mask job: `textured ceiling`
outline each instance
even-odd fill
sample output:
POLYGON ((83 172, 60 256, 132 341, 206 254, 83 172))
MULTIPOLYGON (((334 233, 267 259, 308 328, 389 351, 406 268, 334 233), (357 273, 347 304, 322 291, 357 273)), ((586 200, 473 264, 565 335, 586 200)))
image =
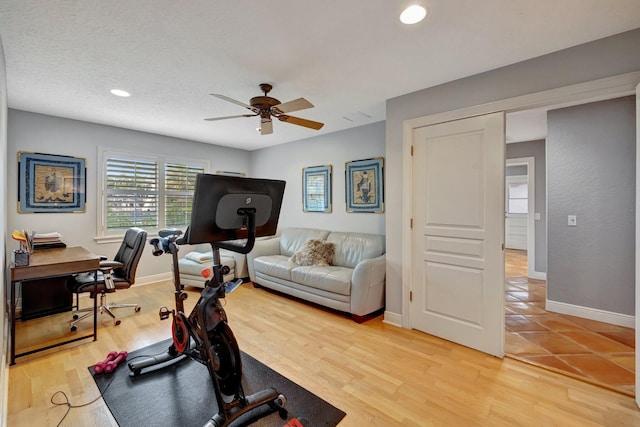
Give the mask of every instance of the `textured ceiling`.
POLYGON ((1 0, 0 5, 0 35, 5 50, 9 107, 251 150, 384 120, 386 99, 632 29, 640 27, 640 0, 427 0, 405 1, 383 0, 267 1, 245 0, 117 0, 105 1, 85 0, 1 0), (275 121, 273 134, 264 136, 255 131, 259 124, 256 117, 207 122, 203 118, 247 113, 243 108, 208 95, 217 92, 246 103, 260 93, 258 83, 269 82, 275 86, 270 95, 284 102, 303 96, 316 106, 293 115, 327 124, 319 131, 275 121), (429 17, 419 25, 407 26, 398 23, 399 11, 410 3, 423 3, 429 7, 429 17), (117 87, 133 93, 130 98, 117 98, 108 91, 117 87))

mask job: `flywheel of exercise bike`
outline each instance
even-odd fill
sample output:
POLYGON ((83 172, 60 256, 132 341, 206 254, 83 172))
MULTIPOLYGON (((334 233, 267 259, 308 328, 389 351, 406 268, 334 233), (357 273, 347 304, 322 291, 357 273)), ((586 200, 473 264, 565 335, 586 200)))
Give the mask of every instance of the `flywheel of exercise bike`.
POLYGON ((241 385, 242 373, 241 356, 238 344, 229 326, 224 322, 220 322, 214 329, 208 332, 208 336, 212 351, 217 359, 217 364, 218 368, 214 372, 220 386, 222 393, 229 396, 235 395, 238 391, 241 385))
POLYGON ((206 118, 207 121, 216 121, 244 117, 260 117, 260 132, 262 135, 273 134, 273 129, 272 118, 275 118, 283 122, 317 130, 321 129, 324 125, 323 123, 288 115, 288 113, 314 107, 315 106, 304 98, 298 98, 294 100, 282 103, 278 99, 268 96, 273 87, 268 83, 263 83, 258 85, 265 95, 251 98, 248 104, 220 94, 210 94, 218 98, 235 104, 250 110, 253 114, 245 114, 229 116, 206 118))

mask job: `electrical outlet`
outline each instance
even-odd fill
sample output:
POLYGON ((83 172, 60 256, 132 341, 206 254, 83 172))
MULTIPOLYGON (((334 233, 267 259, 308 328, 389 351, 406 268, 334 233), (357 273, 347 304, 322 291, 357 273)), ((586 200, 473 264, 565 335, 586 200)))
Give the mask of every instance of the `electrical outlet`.
POLYGON ((577 219, 576 215, 568 215, 568 226, 577 226, 577 219))

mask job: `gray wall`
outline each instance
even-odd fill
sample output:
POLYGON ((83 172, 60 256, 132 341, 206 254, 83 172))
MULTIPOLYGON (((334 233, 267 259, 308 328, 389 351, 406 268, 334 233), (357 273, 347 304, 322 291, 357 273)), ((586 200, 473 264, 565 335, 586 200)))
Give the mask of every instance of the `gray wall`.
POLYGON ((548 112, 547 162, 548 172, 548 250, 547 295, 549 300, 634 316, 635 283, 635 96, 589 104, 548 112), (567 215, 577 215, 577 226, 570 228, 567 224, 567 215))
MULTIPOLYGON (((388 100, 386 106, 386 140, 387 188, 402 188, 403 154, 403 121, 409 119, 458 109, 513 97, 640 70, 640 56, 637 51, 640 44, 640 29, 631 31, 490 71, 388 100)), ((386 308, 388 312, 402 315, 402 258, 402 216, 403 196, 401 191, 387 192, 386 206, 387 280, 386 308)))
MULTIPOLYGON (((8 230, 19 229, 35 230, 42 233, 56 231, 61 233, 68 246, 81 245, 96 254, 114 256, 120 243, 97 244, 94 239, 97 232, 97 201, 98 149, 102 147, 125 150, 142 154, 147 153, 210 160, 211 171, 226 170, 249 173, 250 164, 249 153, 245 151, 113 127, 10 109, 8 116, 8 160, 7 176, 6 197, 11 207, 8 211, 8 230), (87 167, 87 194, 86 213, 57 213, 21 214, 17 212, 17 151, 38 152, 73 156, 85 158, 87 167)), ((164 257, 153 257, 150 251, 145 251, 138 268, 137 276, 148 276, 170 271, 170 262, 164 257)), ((9 238, 5 241, 9 248, 15 248, 15 242, 9 238)))
POLYGON ((547 272, 547 229, 546 222, 547 218, 546 209, 546 173, 545 144, 544 140, 524 142, 507 144, 505 157, 509 159, 529 157, 534 157, 535 181, 535 212, 540 214, 540 220, 535 221, 535 266, 534 270, 537 272, 547 272))
MULTIPOLYGON (((363 213, 347 213, 345 202, 345 162, 376 157, 384 157, 385 143, 385 122, 378 122, 368 125, 254 151, 251 156, 251 173, 258 177, 283 179, 287 181, 279 225, 280 228, 293 226, 308 227, 339 231, 353 231, 385 235, 385 214, 363 213), (302 168, 317 165, 332 165, 333 208, 331 213, 303 212, 302 203, 302 168)), ((394 190, 385 189, 385 197, 394 190)))
MULTIPOLYGON (((7 189, 7 118, 7 94, 5 61, 3 48, 1 38, 0 41, 0 188, 7 189)), ((0 367, 0 390, 8 390, 5 386, 8 381, 7 355, 8 353, 8 330, 9 324, 8 315, 6 310, 7 304, 3 303, 0 308, 0 316, 2 328, 0 332, 2 336, 4 345, 1 352, 0 367)), ((7 224, 7 202, 6 197, 0 197, 0 233, 6 236, 7 224)), ((0 273, 0 295, 6 295, 7 289, 8 266, 6 261, 1 263, 3 267, 0 273)), ((1 393, 0 402, 0 425, 6 425, 7 403, 7 393, 1 393)), ((0 260, 5 260, 6 244, 0 245, 0 260)))
MULTIPOLYGON (((68 245, 81 245, 95 253, 110 256, 117 250, 117 243, 97 244, 94 239, 97 232, 97 164, 98 148, 103 147, 164 155, 178 155, 192 158, 207 159, 211 162, 211 171, 224 170, 243 172, 252 177, 283 179, 287 181, 280 222, 280 226, 306 226, 343 231, 355 231, 385 235, 385 214, 346 213, 344 172, 347 161, 384 156, 385 124, 381 122, 251 152, 96 124, 9 109, 9 134, 8 159, 17 159, 17 151, 40 152, 87 158, 87 209, 85 213, 63 214, 19 214, 15 202, 8 212, 8 227, 42 232, 59 231, 68 245), (333 168, 333 209, 331 213, 311 213, 302 211, 302 167, 331 164, 333 168)), ((150 252, 145 252, 138 268, 138 276, 149 276, 170 272, 170 263, 162 257, 153 257, 150 252)), ((17 201, 17 163, 11 160, 8 166, 7 201, 17 201)), ((5 243, 13 247, 15 242, 7 237, 5 243)))

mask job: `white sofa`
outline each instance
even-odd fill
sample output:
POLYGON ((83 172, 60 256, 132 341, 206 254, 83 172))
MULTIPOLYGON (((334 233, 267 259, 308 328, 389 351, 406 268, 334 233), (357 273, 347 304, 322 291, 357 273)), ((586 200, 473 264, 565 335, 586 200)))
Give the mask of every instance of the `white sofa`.
POLYGON ((385 300, 385 275, 386 271, 385 252, 385 237, 380 235, 345 232, 336 232, 307 228, 286 228, 281 232, 280 236, 256 242, 253 249, 247 256, 247 262, 250 280, 256 285, 265 287, 333 309, 351 314, 352 318, 358 322, 366 320, 367 316, 377 312, 384 308, 385 300), (335 243, 335 253, 329 266, 304 266, 296 264, 289 259, 311 239, 316 239, 335 243))
MULTIPOLYGON (((184 252, 184 256, 178 259, 178 266, 180 274, 180 281, 182 285, 198 287, 203 288, 205 280, 200 273, 204 269, 212 270, 213 264, 213 253, 209 244, 200 244, 191 246, 179 247, 180 251, 184 252)), ((220 249, 220 260, 222 265, 229 267, 230 271, 224 277, 225 282, 240 278, 244 280, 249 276, 247 267, 246 256, 242 254, 237 253, 223 249, 220 249)))

